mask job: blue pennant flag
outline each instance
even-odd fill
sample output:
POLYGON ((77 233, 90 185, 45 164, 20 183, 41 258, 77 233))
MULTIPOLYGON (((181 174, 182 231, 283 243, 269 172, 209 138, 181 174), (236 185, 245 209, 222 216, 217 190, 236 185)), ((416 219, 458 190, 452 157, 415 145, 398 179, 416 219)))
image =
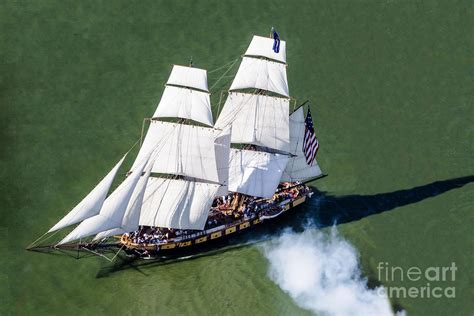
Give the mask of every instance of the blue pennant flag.
POLYGON ((275 53, 279 53, 280 47, 280 41, 279 36, 275 29, 272 26, 273 40, 274 38, 273 48, 272 48, 275 53))

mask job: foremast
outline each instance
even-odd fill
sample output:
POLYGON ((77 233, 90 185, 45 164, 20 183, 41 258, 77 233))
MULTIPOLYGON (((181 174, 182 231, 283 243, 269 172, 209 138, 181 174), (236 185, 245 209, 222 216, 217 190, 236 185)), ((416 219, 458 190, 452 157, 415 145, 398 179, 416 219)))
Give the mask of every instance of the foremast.
POLYGON ((227 194, 227 172, 222 172, 228 163, 230 140, 230 129, 221 130, 214 128, 211 110, 206 71, 198 68, 174 65, 164 90, 163 95, 152 118, 145 138, 127 178, 107 197, 112 181, 125 157, 121 160, 91 193, 75 208, 49 231, 52 231, 79 223, 58 245, 94 236, 93 240, 100 240, 109 236, 137 230, 141 225, 173 228, 203 230, 212 201, 218 193, 227 194))

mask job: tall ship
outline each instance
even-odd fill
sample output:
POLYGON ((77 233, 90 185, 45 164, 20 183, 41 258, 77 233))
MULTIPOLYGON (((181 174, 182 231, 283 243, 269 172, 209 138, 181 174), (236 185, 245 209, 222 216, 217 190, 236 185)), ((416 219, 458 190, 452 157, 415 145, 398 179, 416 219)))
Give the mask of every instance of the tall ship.
POLYGON ((280 39, 274 30, 269 37, 253 36, 229 89, 221 93, 221 99, 226 98, 220 113, 214 122, 212 111, 206 70, 190 66, 173 65, 160 100, 152 118, 145 119, 149 124, 145 137, 141 137, 139 150, 130 169, 120 175, 119 171, 128 154, 124 155, 87 196, 45 234, 28 247, 28 250, 91 253, 109 258, 106 254, 123 252, 140 258, 153 258, 184 254, 191 249, 199 251, 202 246, 217 242, 246 231, 291 211, 314 194, 306 183, 323 176, 315 158, 319 145, 315 135, 309 106, 296 104, 296 100, 290 97, 287 78, 286 42, 280 39), (125 179, 110 193, 112 183, 121 177, 125 179))

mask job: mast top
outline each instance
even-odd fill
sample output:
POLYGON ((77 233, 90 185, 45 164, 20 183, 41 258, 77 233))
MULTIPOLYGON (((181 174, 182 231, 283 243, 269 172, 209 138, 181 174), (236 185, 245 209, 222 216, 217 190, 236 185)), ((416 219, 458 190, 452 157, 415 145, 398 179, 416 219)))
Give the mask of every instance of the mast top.
POLYGON ((188 66, 173 65, 173 67, 166 85, 170 85, 189 88, 209 92, 207 80, 207 70, 188 66))
POLYGON ((250 44, 247 50, 244 55, 248 57, 260 57, 267 58, 271 60, 286 64, 286 41, 281 40, 277 37, 272 34, 271 38, 254 35, 250 44))

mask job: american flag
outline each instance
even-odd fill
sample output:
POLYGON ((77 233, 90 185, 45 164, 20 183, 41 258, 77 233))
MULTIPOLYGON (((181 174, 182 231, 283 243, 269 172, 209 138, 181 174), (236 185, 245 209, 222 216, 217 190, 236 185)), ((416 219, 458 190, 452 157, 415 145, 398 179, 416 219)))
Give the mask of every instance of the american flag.
POLYGON ((312 117, 308 107, 307 115, 305 121, 305 131, 303 143, 303 152, 306 158, 307 165, 312 165, 313 162, 316 156, 317 152, 319 148, 319 143, 315 135, 312 117))

